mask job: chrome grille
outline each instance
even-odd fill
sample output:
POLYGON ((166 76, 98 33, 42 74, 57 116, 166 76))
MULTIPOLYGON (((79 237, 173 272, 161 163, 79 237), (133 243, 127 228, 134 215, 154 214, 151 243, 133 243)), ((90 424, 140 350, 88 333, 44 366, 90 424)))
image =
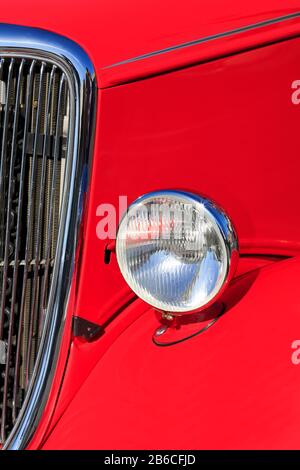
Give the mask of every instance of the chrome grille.
POLYGON ((4 442, 16 421, 30 383, 36 359, 45 320, 55 258, 61 208, 63 198, 64 180, 69 141, 69 117, 70 97, 67 79, 60 67, 47 61, 13 56, 5 56, 0 59, 0 404, 1 442, 4 442))

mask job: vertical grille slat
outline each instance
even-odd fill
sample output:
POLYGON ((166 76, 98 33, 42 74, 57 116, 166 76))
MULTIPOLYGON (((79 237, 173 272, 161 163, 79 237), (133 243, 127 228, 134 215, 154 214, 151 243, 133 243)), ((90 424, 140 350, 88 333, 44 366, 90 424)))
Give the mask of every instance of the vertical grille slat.
POLYGON ((10 92, 13 85, 12 76, 14 64, 14 59, 12 59, 9 66, 7 92, 6 90, 5 104, 4 119, 2 137, 0 176, 0 193, 1 197, 0 210, 0 241, 2 256, 4 260, 3 267, 0 278, 0 296, 1 300, 0 307, 0 339, 3 339, 3 333, 5 309, 5 302, 7 283, 7 275, 9 252, 9 245, 6 240, 7 233, 10 228, 5 223, 7 210, 5 206, 6 180, 7 156, 7 152, 9 147, 8 136, 9 103, 10 92))
POLYGON ((49 135, 50 119, 50 108, 51 104, 53 77, 57 66, 53 66, 49 78, 45 101, 45 108, 44 125, 45 135, 43 145, 43 152, 41 165, 40 184, 37 200, 38 203, 37 208, 36 235, 36 239, 34 257, 34 269, 33 292, 33 307, 30 325, 29 336, 31 339, 28 346, 27 373, 27 382, 29 377, 28 370, 32 361, 31 360, 35 355, 35 350, 31 350, 37 346, 39 327, 37 323, 38 319, 38 312, 39 302, 37 301, 39 277, 39 270, 43 248, 42 245, 41 232, 42 232, 45 191, 44 191, 46 180, 47 160, 47 156, 46 152, 49 135))
MULTIPOLYGON (((36 62, 32 61, 30 68, 26 89, 26 97, 25 112, 22 148, 20 183, 18 202, 18 204, 17 237, 16 235, 17 245, 15 255, 15 263, 19 262, 20 239, 23 209, 24 203, 25 179, 26 175, 26 152, 28 139, 29 125, 31 113, 33 80, 34 70, 36 62)), ((19 379, 20 364, 21 358, 20 354, 23 334, 24 308, 25 300, 25 290, 23 287, 21 298, 21 303, 19 315, 19 321, 17 338, 16 357, 16 362, 14 374, 13 397, 13 408, 12 412, 13 418, 13 422, 15 422, 17 417, 17 398, 19 379)))
MULTIPOLYGON (((38 89, 36 110, 35 123, 35 132, 33 153, 29 189, 29 198, 28 205, 29 203, 27 228, 28 232, 27 235, 25 257, 25 268, 24 272, 27 279, 24 278, 24 284, 27 284, 28 270, 28 264, 34 253, 34 247, 29 245, 35 242, 35 228, 33 224, 35 223, 35 205, 37 202, 37 195, 36 186, 40 184, 40 176, 37 172, 37 159, 38 139, 40 127, 40 123, 42 118, 42 89, 45 66, 45 63, 42 63, 39 73, 38 82, 38 89)), ((36 268, 38 262, 35 258, 34 277, 32 289, 33 293, 32 298, 32 308, 31 306, 32 313, 29 320, 28 340, 26 366, 26 389, 28 386, 31 370, 31 363, 30 359, 31 355, 31 350, 33 339, 33 327, 36 296, 37 283, 36 268)))
POLYGON ((47 240, 45 250, 45 270, 42 289, 40 308, 41 308, 40 315, 40 322, 39 329, 40 331, 44 320, 44 314, 46 306, 46 297, 49 274, 51 259, 51 255, 54 256, 52 251, 53 239, 50 234, 54 232, 56 227, 53 223, 54 215, 54 202, 57 184, 58 162, 60 146, 59 148, 60 126, 60 114, 59 112, 62 106, 62 94, 65 81, 64 75, 62 75, 58 90, 58 97, 56 109, 57 118, 54 126, 55 132, 54 159, 52 167, 52 175, 50 187, 49 213, 47 227, 47 240))
MULTIPOLYGON (((17 89, 15 95, 15 107, 13 127, 12 144, 10 160, 9 180, 8 197, 6 231, 6 235, 5 250, 9 242, 9 233, 12 227, 10 217, 12 207, 13 187, 16 183, 14 180, 14 170, 16 158, 17 132, 19 118, 20 94, 21 83, 24 65, 24 60, 22 60, 19 67, 17 82, 17 89)), ((13 333, 15 310, 17 271, 17 265, 15 264, 13 271, 12 284, 11 305, 9 317, 9 323, 7 347, 6 365, 5 372, 3 395, 3 402, 2 406, 3 412, 1 424, 1 438, 4 442, 5 436, 6 415, 7 405, 8 382, 9 376, 10 362, 12 349, 13 333)))
POLYGON ((45 318, 55 258, 64 180, 65 162, 69 137, 69 109, 68 105, 69 93, 65 74, 57 65, 49 63, 45 60, 31 59, 14 56, 1 57, 0 52, 0 235, 0 346, 2 351, 0 359, 0 442, 4 443, 16 421, 32 377, 45 318))

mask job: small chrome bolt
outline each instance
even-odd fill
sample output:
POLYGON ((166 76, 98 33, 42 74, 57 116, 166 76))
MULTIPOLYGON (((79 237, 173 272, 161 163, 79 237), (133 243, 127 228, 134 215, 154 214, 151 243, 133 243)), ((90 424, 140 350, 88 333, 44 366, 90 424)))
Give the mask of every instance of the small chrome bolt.
POLYGON ((162 315, 162 319, 169 321, 172 321, 174 318, 175 317, 171 314, 167 312, 164 312, 162 315))

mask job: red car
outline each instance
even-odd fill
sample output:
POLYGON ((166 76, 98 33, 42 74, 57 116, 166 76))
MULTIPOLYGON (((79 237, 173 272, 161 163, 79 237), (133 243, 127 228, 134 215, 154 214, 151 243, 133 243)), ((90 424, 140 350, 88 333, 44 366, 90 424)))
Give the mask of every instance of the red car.
POLYGON ((300 216, 299 212, 300 34, 300 0, 268 0, 237 2, 233 0, 141 1, 18 0, 0 5, 0 443, 7 449, 300 449, 300 216))

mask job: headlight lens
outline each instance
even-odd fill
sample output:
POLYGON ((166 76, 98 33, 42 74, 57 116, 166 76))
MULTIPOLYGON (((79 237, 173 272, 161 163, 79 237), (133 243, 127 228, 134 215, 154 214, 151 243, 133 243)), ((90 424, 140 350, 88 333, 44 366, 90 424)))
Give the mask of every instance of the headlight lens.
POLYGON ((125 279, 134 292, 146 302, 160 310, 176 313, 181 313, 199 310, 206 307, 217 298, 234 273, 238 256, 237 238, 229 219, 222 210, 210 201, 195 195, 178 191, 160 191, 143 196, 131 205, 121 221, 117 235, 116 250, 118 264, 125 279))

